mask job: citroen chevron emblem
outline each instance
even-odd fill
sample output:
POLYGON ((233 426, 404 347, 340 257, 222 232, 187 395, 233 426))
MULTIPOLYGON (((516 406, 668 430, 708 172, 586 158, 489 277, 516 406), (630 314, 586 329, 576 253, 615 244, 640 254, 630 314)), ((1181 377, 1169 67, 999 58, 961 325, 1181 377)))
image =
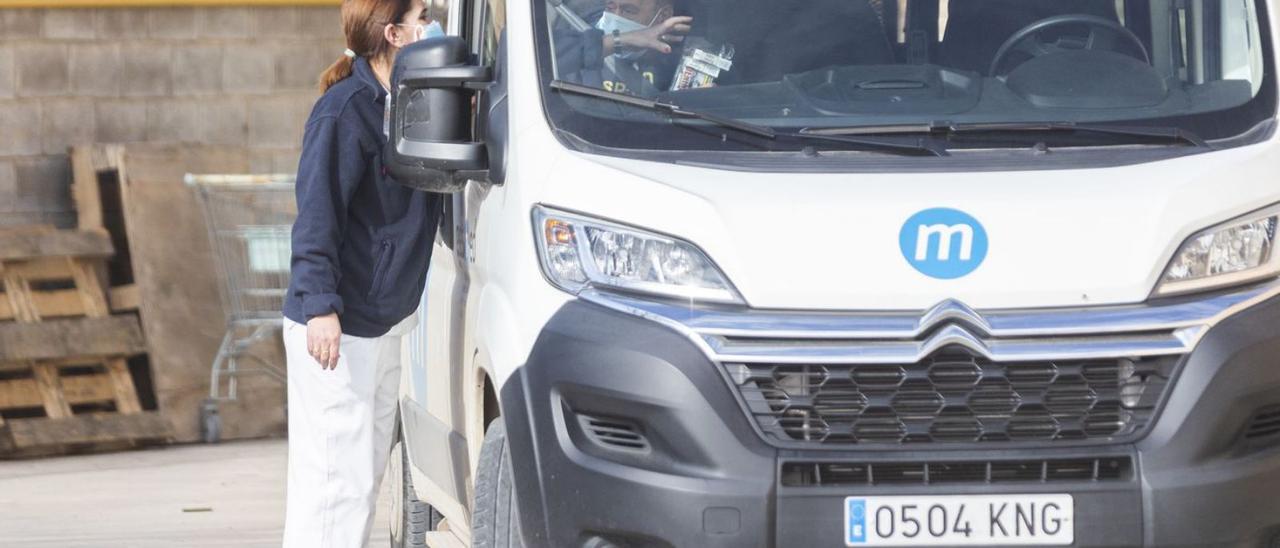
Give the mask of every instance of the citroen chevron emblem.
POLYGON ((981 315, 960 301, 949 299, 936 304, 926 311, 918 320, 915 331, 916 336, 930 334, 919 345, 919 357, 923 358, 942 348, 954 345, 964 347, 985 356, 990 357, 990 349, 982 338, 990 335, 990 326, 981 315))
POLYGON ((926 311, 917 321, 916 334, 920 335, 926 333, 939 325, 947 323, 956 323, 966 325, 976 336, 989 336, 990 327, 986 320, 974 310, 961 302, 956 300, 948 299, 937 304, 926 311))
POLYGON ((943 348, 950 346, 961 346, 974 351, 986 357, 990 357, 990 350, 984 342, 964 328, 958 325, 952 324, 943 328, 921 343, 918 353, 919 359, 928 356, 943 348))

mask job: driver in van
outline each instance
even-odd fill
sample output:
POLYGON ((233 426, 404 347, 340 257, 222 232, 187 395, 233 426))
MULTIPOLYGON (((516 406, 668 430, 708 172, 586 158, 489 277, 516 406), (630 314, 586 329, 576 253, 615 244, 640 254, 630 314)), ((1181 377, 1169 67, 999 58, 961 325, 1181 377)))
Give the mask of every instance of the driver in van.
POLYGON ((557 60, 562 77, 580 84, 596 86, 610 91, 648 96, 668 87, 679 59, 673 54, 675 45, 680 44, 691 29, 692 17, 675 15, 675 0, 606 0, 577 11, 588 21, 594 20, 594 27, 580 33, 564 25, 557 25, 555 41, 557 60), (612 57, 612 69, 603 61, 612 57))

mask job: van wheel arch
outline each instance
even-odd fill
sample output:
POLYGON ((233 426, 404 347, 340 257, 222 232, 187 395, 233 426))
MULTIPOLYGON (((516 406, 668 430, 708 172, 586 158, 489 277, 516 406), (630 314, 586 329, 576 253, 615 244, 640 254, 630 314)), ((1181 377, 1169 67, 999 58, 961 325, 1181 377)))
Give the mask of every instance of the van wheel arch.
POLYGON ((487 431, 493 422, 495 420, 501 416, 500 404, 491 378, 486 373, 483 377, 482 400, 482 432, 487 431))

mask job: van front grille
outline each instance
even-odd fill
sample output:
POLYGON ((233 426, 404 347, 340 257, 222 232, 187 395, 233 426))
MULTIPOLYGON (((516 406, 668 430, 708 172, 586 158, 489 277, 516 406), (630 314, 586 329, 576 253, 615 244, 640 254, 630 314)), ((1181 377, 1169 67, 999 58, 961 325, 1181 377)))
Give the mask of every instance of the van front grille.
POLYGON ((1045 460, 906 462, 787 462, 782 465, 780 483, 787 487, 899 485, 907 484, 1006 483, 1033 482, 1043 483, 1128 480, 1131 476, 1132 462, 1129 457, 1105 457, 1100 458, 1051 459, 1045 460))
POLYGON ((1143 432, 1164 392, 1178 358, 1174 356, 1136 358, 998 363, 953 346, 913 364, 821 365, 753 363, 727 363, 725 367, 754 420, 768 440, 782 444, 825 445, 983 444, 996 443, 1077 441, 1125 441, 1143 432))

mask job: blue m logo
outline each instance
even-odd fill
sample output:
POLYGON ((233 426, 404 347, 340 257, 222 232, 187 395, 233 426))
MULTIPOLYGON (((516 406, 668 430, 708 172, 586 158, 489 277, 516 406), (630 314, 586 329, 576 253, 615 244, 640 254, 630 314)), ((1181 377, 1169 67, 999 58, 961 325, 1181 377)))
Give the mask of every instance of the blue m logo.
POLYGON ((905 259, 918 271, 928 276, 941 279, 955 279, 973 272, 984 261, 988 247, 987 232, 976 219, 962 211, 946 208, 934 208, 918 212, 907 220, 900 232, 900 247, 905 259))

